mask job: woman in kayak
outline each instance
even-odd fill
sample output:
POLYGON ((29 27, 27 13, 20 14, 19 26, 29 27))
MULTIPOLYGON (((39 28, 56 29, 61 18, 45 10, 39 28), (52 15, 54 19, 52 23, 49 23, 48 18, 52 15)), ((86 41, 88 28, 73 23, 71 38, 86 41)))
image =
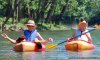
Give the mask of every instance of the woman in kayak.
POLYGON ((42 48, 42 44, 46 44, 51 41, 53 41, 53 39, 51 38, 46 39, 48 40, 44 40, 41 35, 40 35, 36 29, 36 26, 34 21, 33 20, 29 20, 26 25, 28 29, 26 30, 24 30, 24 35, 20 36, 17 40, 12 39, 7 36, 7 34, 3 33, 4 34, 0 34, 5 38, 7 38, 10 42, 15 44, 18 43, 25 41, 30 42, 36 43, 36 45, 40 48, 42 48))
MULTIPOLYGON (((43 41, 44 41, 43 37, 40 35, 36 28, 37 27, 34 21, 33 20, 29 20, 26 25, 28 29, 26 30, 24 30, 24 36, 25 36, 27 41, 33 42, 38 41, 36 42, 43 41)), ((54 40, 51 38, 47 38, 49 39, 42 44, 46 44, 48 42, 54 40)))
MULTIPOLYGON (((34 21, 32 20, 30 20, 26 23, 28 24, 24 24, 26 25, 28 29, 23 31, 25 32, 22 34, 25 34, 20 37, 24 37, 25 35, 25 40, 28 42, 42 42, 40 43, 45 44, 51 41, 53 41, 53 39, 51 38, 49 38, 46 40, 45 41, 36 29, 36 25, 34 21)), ((3 33, 4 34, 0 34, 5 38, 5 35, 7 39, 11 41, 9 42, 15 43, 15 40, 12 39, 7 36, 7 34, 3 33)))
MULTIPOLYGON (((75 31, 72 36, 73 37, 78 36, 80 37, 78 37, 73 40, 82 40, 88 42, 88 43, 92 43, 92 39, 91 36, 89 32, 88 33, 84 33, 88 31, 87 29, 88 25, 88 24, 85 20, 81 20, 83 21, 80 21, 78 25, 78 29, 76 30, 75 31), (80 35, 81 35, 82 36, 80 36, 80 35)), ((67 40, 70 41, 72 40, 67 40)))

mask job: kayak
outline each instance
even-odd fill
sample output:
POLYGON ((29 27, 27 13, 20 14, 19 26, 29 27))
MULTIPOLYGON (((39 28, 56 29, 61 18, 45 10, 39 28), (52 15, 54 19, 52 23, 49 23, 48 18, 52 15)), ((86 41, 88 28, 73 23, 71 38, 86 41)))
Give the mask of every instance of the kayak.
POLYGON ((96 29, 100 29, 100 25, 96 25, 95 27, 96 29))
POLYGON ((91 43, 87 43, 86 41, 76 40, 75 41, 71 41, 66 43, 65 46, 66 50, 75 51, 81 51, 94 49, 96 47, 91 43))
POLYGON ((40 49, 37 48, 35 43, 29 42, 20 42, 22 43, 18 43, 14 45, 13 50, 16 52, 40 52, 45 51, 45 47, 42 43, 42 48, 40 49))

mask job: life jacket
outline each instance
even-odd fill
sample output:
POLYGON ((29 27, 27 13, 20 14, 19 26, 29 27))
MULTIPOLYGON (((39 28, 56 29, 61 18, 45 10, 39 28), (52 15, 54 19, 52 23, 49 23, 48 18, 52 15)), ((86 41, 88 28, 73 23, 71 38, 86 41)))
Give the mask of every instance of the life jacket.
POLYGON ((38 37, 37 32, 37 30, 33 30, 30 32, 29 30, 25 30, 24 33, 25 36, 27 41, 34 42, 35 38, 37 38, 38 37))
MULTIPOLYGON (((89 41, 86 35, 84 34, 83 35, 81 34, 87 32, 88 30, 81 32, 83 31, 77 30, 75 31, 76 35, 74 36, 79 36, 78 38, 82 38, 81 39, 88 42, 89 41), (82 35, 80 36, 78 35, 82 35)), ((90 34, 91 33, 86 33, 86 34, 90 34)))

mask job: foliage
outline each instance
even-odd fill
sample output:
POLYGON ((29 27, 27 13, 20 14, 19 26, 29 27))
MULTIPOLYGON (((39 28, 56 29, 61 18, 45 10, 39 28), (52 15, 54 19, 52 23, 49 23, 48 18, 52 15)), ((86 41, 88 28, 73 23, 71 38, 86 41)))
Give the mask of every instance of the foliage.
POLYGON ((56 25, 61 23, 64 24, 65 24, 70 21, 72 23, 73 20, 75 20, 75 18, 81 18, 81 17, 86 19, 88 21, 93 23, 92 19, 93 20, 98 20, 99 22, 99 18, 98 18, 100 15, 99 16, 100 12, 100 0, 0 0, 0 17, 2 18, 6 17, 7 18, 3 19, 3 28, 6 24, 10 24, 23 23, 30 19, 36 20, 34 21, 37 23, 39 23, 44 24, 42 23, 48 24, 46 23, 52 24, 56 24, 56 25), (25 19, 25 20, 22 19, 26 18, 25 19), (70 20, 69 18, 70 16, 70 20))

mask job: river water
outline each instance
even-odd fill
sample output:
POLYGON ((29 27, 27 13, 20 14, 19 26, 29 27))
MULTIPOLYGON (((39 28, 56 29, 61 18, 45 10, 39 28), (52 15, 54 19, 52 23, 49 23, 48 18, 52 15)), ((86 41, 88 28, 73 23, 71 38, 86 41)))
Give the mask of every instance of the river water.
MULTIPOLYGON (((74 52, 65 50, 64 46, 66 43, 61 44, 57 46, 55 46, 57 47, 51 50, 46 50, 46 52, 14 52, 13 49, 13 44, 11 44, 8 40, 3 38, 0 36, 0 60, 100 60, 100 39, 99 41, 100 37, 100 30, 93 30, 95 31, 91 31, 91 35, 93 40, 93 44, 95 45, 95 49, 86 51, 78 52, 74 52)), ((51 37, 55 40, 54 41, 49 43, 50 44, 57 44, 66 40, 67 37, 68 39, 71 35, 73 31, 74 30, 67 30, 61 31, 63 30, 58 31, 58 30, 56 31, 39 31, 41 35, 42 35, 44 39, 46 39, 50 37, 51 37)), ((9 36, 10 37, 14 39, 22 34, 22 32, 16 32, 13 31, 9 32, 4 32, 7 33, 9 36)))

